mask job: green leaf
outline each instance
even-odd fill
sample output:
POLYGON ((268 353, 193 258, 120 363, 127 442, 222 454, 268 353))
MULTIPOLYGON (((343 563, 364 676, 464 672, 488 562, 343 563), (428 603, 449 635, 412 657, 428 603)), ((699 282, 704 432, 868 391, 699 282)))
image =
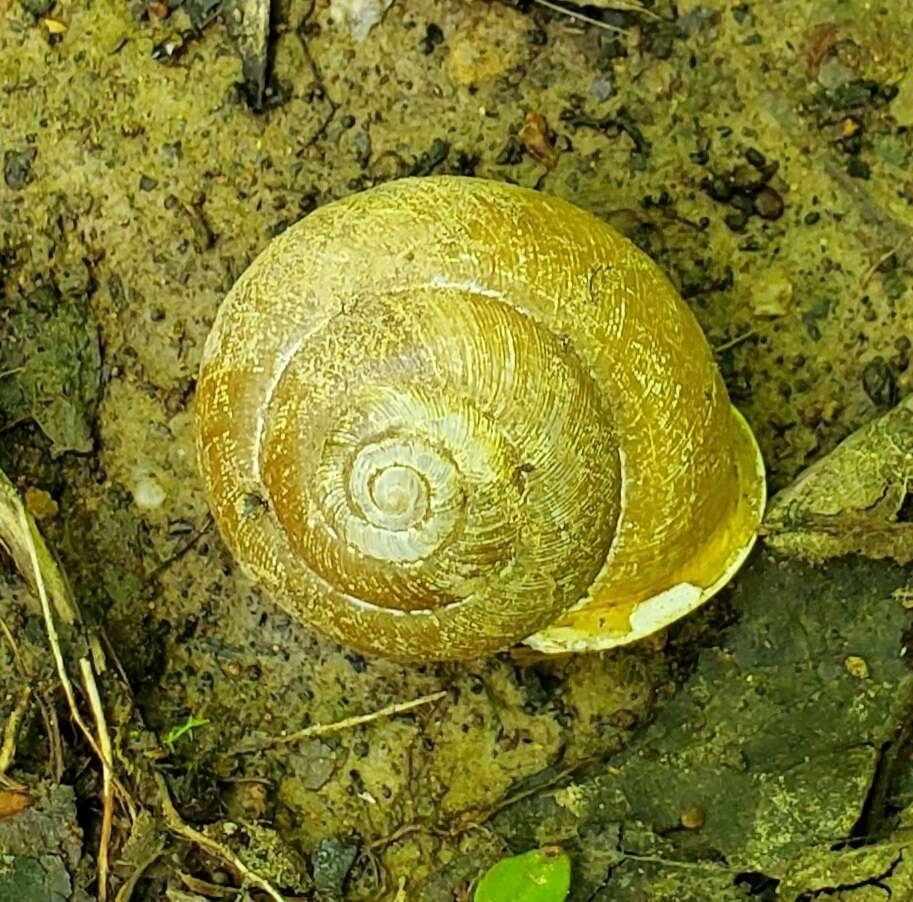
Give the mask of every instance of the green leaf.
POLYGON ((565 902, 570 886, 570 859, 564 851, 557 847, 545 847, 499 861, 488 870, 481 879, 475 891, 474 902, 565 902))
POLYGON ((193 729, 202 726, 207 725, 210 721, 206 719, 198 718, 190 714, 184 723, 171 728, 168 733, 163 739, 163 743, 173 755, 175 751, 175 745, 178 740, 185 735, 189 735, 191 739, 193 729))

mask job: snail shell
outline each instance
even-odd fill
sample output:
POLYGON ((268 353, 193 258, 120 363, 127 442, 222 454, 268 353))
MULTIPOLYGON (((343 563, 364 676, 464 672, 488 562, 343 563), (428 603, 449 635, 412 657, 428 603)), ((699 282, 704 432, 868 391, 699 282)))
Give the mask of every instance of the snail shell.
POLYGON ((753 544, 765 498, 763 464, 750 431, 731 405, 699 325, 655 263, 601 221, 557 198, 485 180, 442 177, 395 181, 323 207, 273 240, 226 296, 204 350, 197 395, 199 461, 207 493, 223 537, 238 561, 293 616, 351 647, 402 659, 453 659, 494 652, 522 640, 546 652, 607 648, 648 635, 691 610, 725 584, 753 544))

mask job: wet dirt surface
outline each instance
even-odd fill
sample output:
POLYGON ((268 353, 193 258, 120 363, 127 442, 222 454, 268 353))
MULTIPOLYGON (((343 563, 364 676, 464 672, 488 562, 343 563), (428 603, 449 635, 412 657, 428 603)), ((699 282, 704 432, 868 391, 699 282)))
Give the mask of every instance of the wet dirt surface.
MULTIPOLYGON (((0 466, 24 493, 60 558, 88 622, 102 626, 146 724, 169 753, 158 761, 187 821, 253 824, 246 840, 252 855, 290 894, 359 899, 394 898, 401 884, 416 888, 458 857, 465 842, 497 856, 504 841, 480 826, 535 775, 547 785, 622 749, 672 696, 739 611, 726 594, 665 636, 617 652, 521 665, 508 655, 461 665, 407 666, 352 654, 291 621, 238 572, 211 523, 196 471, 192 414, 195 378, 203 342, 223 294, 271 238, 320 204, 404 174, 459 173, 509 180, 565 197, 625 232, 665 268, 696 314, 715 348, 731 396, 757 433, 775 490, 909 390, 913 305, 913 26, 901 2, 682 3, 639 12, 586 10, 601 26, 538 6, 397 0, 360 42, 326 3, 277 3, 272 12, 271 73, 258 111, 251 107, 240 56, 214 7, 112 2, 34 4, 0 0, 0 466), (442 690, 446 695, 407 714, 265 751, 244 752, 251 741, 373 711, 442 690)), ((163 899, 184 868, 215 884, 235 877, 220 863, 186 848, 157 860, 133 891, 133 899, 163 899)), ((24 643, 35 641, 33 617, 13 592, 0 590, 3 617, 24 643)), ((37 713, 21 741, 27 772, 49 779, 37 713)), ((111 713, 119 760, 148 753, 144 739, 111 713)), ((76 752, 65 773, 88 813, 94 789, 76 752)), ((18 679, 5 647, 0 662, 4 720, 14 705, 18 679)), ((93 870, 68 863, 74 886, 89 886, 93 870)), ((445 889, 426 898, 451 899, 462 873, 445 889)), ((81 815, 89 855, 92 814, 81 815)))

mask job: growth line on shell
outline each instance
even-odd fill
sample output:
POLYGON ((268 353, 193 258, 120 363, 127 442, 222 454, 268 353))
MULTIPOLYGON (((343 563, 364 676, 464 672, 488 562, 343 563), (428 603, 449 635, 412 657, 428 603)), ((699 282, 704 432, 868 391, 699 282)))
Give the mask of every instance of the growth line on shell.
POLYGON ((299 337, 284 347, 278 354, 275 369, 264 394, 262 404, 258 409, 254 427, 252 465, 252 478, 259 483, 260 477, 260 458, 262 438, 265 427, 265 419, 271 405, 274 394, 291 361, 300 349, 304 341, 304 337, 299 337))

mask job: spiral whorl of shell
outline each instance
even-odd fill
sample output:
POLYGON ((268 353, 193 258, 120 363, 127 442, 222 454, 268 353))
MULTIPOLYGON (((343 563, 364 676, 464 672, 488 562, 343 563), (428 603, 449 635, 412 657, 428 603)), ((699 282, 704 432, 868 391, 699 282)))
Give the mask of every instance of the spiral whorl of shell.
POLYGON ((205 347, 197 397, 201 470, 221 533, 244 568, 293 614, 351 646, 403 658, 460 658, 500 649, 551 624, 600 585, 627 577, 636 593, 655 590, 658 555, 668 570, 689 555, 668 542, 726 513, 731 497, 701 488, 732 483, 736 472, 719 440, 732 429, 728 402, 697 324, 652 262, 604 224, 563 202, 517 188, 469 179, 437 178, 392 183, 326 206, 275 239, 229 292, 205 347), (676 483, 688 489, 687 503, 668 489, 676 483))

